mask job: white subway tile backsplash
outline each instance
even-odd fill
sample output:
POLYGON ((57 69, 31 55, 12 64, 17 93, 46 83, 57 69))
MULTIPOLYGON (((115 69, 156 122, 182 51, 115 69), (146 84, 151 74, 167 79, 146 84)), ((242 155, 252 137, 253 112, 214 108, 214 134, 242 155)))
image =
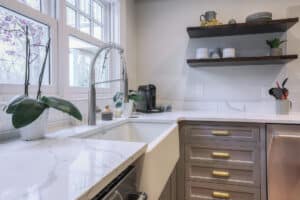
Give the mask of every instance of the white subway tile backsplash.
POLYGON ((229 19, 234 18, 239 22, 244 22, 247 15, 254 13, 258 10, 265 9, 273 13, 273 19, 299 16, 299 7, 296 1, 290 0, 243 2, 243 6, 235 1, 215 1, 205 0, 201 1, 193 0, 182 1, 178 0, 167 0, 165 1, 137 1, 137 85, 153 83, 157 86, 158 96, 161 102, 172 102, 174 108, 181 109, 196 109, 216 112, 250 112, 275 113, 275 101, 268 93, 269 88, 274 87, 276 80, 282 81, 286 76, 290 78, 288 84, 291 100, 298 105, 293 106, 292 112, 300 112, 300 107, 297 100, 300 95, 299 87, 300 79, 300 59, 283 66, 275 65, 255 66, 235 66, 190 68, 186 63, 186 58, 194 58, 196 49, 201 48, 232 47, 236 48, 238 56, 268 55, 269 49, 265 41, 277 37, 288 40, 287 44, 283 45, 284 50, 291 54, 300 54, 300 24, 295 25, 286 35, 281 33, 222 37, 210 38, 190 39, 186 31, 187 26, 199 26, 199 15, 210 9, 216 10, 220 21, 227 23, 229 19), (232 15, 233 10, 237 12, 232 15))

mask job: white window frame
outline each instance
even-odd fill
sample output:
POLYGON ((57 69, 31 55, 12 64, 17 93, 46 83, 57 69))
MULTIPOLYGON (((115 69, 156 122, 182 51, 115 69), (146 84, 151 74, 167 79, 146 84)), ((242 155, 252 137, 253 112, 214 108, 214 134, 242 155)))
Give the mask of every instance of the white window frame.
MULTIPOLYGON (((72 36, 91 44, 100 47, 104 44, 104 42, 86 33, 84 33, 74 28, 67 25, 66 12, 66 0, 41 0, 42 6, 42 11, 39 11, 31 7, 16 0, 0 0, 0 5, 20 14, 33 19, 50 27, 51 46, 50 50, 50 85, 43 86, 43 95, 58 95, 70 99, 88 99, 88 88, 71 87, 69 79, 70 78, 69 69, 69 36, 72 36)), ((119 2, 115 2, 117 4, 109 9, 111 13, 103 15, 105 16, 110 16, 110 25, 103 30, 108 32, 104 34, 105 38, 105 42, 113 42, 120 43, 120 14, 119 16, 120 11, 119 2)), ((21 84, 0 84, 0 96, 10 96, 24 93, 24 86, 21 84)), ((110 88, 97 88, 98 99, 104 99, 111 98, 115 89, 121 87, 121 82, 119 85, 115 84, 110 84, 110 88)), ((37 90, 37 86, 31 85, 29 89, 31 95, 35 95, 37 90)), ((112 68, 110 76, 112 77, 117 70, 112 68)))
MULTIPOLYGON (((50 30, 49 35, 51 39, 50 56, 50 85, 43 86, 43 94, 56 94, 58 89, 57 85, 58 59, 58 55, 56 49, 58 48, 57 43, 58 45, 57 30, 57 21, 53 18, 48 16, 33 8, 29 6, 19 2, 16 0, 0 0, 0 5, 15 12, 25 16, 26 17, 34 19, 34 20, 49 26, 50 30)), ((0 84, 0 95, 9 95, 22 94, 24 91, 24 86, 21 84, 0 84)), ((37 89, 37 85, 30 85, 29 90, 31 95, 35 95, 37 89)))
MULTIPOLYGON (((66 10, 66 0, 61 0, 58 2, 59 10, 59 15, 58 17, 60 22, 59 25, 59 55, 64 58, 69 58, 69 35, 83 41, 91 44, 95 46, 101 47, 105 42, 110 41, 120 41, 118 40, 114 40, 115 36, 112 28, 119 25, 114 24, 114 19, 103 19, 110 21, 110 26, 104 27, 104 31, 107 31, 107 33, 104 33, 105 41, 100 40, 71 26, 67 25, 66 10)), ((60 66, 67 66, 62 68, 61 75, 59 85, 64 86, 60 90, 60 95, 73 99, 73 98, 80 99, 87 99, 88 91, 88 87, 86 88, 78 87, 74 87, 70 86, 70 76, 69 72, 70 70, 69 59, 59 59, 60 66)), ((109 88, 96 88, 98 94, 97 98, 100 99, 105 98, 103 99, 111 98, 116 87, 120 87, 120 85, 116 86, 111 84, 109 88)), ((113 76, 116 70, 112 69, 110 72, 110 76, 113 76)), ((113 13, 107 13, 103 16, 111 16, 113 13)), ((108 9, 112 11, 112 8, 108 9)))
MULTIPOLYGON (((66 1, 65 6, 66 7, 68 7, 75 11, 75 21, 76 27, 80 28, 80 23, 79 16, 83 16, 89 20, 90 22, 90 31, 92 36, 94 33, 94 23, 99 25, 102 29, 102 36, 106 37, 104 39, 105 42, 107 40, 106 36, 108 36, 107 29, 110 27, 105 27, 107 21, 111 21, 110 20, 108 16, 111 14, 106 11, 110 9, 108 3, 101 2, 104 0, 85 0, 88 1, 92 2, 94 1, 98 4, 104 8, 104 9, 102 12, 102 17, 101 15, 102 22, 97 21, 93 15, 93 9, 92 5, 89 9, 90 15, 87 14, 82 11, 81 11, 79 7, 73 5, 66 1)), ((77 6, 78 4, 79 6, 79 0, 75 0, 77 6)))

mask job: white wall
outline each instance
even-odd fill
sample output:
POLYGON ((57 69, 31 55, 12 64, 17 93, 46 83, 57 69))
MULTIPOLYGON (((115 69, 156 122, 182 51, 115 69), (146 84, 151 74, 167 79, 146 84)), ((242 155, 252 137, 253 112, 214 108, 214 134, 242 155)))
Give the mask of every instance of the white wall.
POLYGON ((136 34, 136 13, 135 0, 122 0, 121 7, 121 39, 121 44, 126 50, 126 58, 128 70, 129 80, 129 88, 131 89, 135 89, 136 87, 136 34))
MULTIPOLYGON (((216 10, 220 21, 227 23, 231 18, 235 18, 239 22, 244 22, 247 15, 259 11, 272 11, 274 19, 300 16, 300 0, 228 0, 224 1, 216 0, 136 0, 137 46, 137 84, 143 84, 154 83, 158 89, 158 98, 161 103, 172 103, 175 108, 182 109, 196 109, 217 112, 234 112, 238 111, 249 112, 261 112, 265 113, 274 112, 274 99, 267 94, 268 89, 272 86, 277 79, 281 80, 288 75, 290 79, 288 85, 294 105, 293 112, 300 112, 300 103, 296 97, 300 97, 299 85, 300 81, 300 61, 294 61, 285 67, 275 66, 255 66, 208 68, 190 68, 186 63, 186 58, 193 58, 196 47, 236 47, 241 55, 250 54, 267 54, 268 49, 265 45, 265 40, 275 36, 268 34, 260 36, 245 36, 207 39, 189 39, 186 30, 187 26, 199 26, 199 15, 208 10, 216 10)), ((287 53, 300 53, 300 23, 287 33, 288 42, 287 53)), ((280 35, 283 39, 287 35, 280 35)))

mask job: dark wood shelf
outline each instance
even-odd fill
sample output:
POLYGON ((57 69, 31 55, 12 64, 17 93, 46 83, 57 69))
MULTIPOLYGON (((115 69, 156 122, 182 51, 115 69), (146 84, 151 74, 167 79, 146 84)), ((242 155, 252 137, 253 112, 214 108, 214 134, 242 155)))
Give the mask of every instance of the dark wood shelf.
POLYGON ((285 64, 289 62, 298 58, 298 55, 285 55, 281 56, 271 56, 251 57, 242 57, 230 58, 210 59, 188 59, 187 62, 191 67, 202 67, 223 66, 232 66, 253 65, 280 65, 285 64))
POLYGON ((189 27, 188 26, 187 31, 191 39, 192 38, 210 37, 229 36, 238 35, 255 34, 268 33, 285 32, 289 29, 299 21, 299 18, 289 18, 287 19, 283 19, 275 20, 264 22, 241 23, 230 25, 229 24, 223 25, 204 27, 189 27))

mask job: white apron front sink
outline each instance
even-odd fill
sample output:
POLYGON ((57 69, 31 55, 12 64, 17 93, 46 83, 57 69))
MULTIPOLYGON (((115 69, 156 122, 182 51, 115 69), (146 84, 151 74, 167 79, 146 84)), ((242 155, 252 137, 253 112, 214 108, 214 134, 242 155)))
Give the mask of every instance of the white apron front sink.
POLYGON ((120 124, 108 129, 101 131, 96 134, 87 136, 90 139, 113 140, 132 142, 142 142, 148 144, 147 150, 144 156, 140 160, 138 181, 139 190, 148 193, 148 200, 157 200, 166 184, 179 158, 179 133, 177 123, 139 122, 127 122, 120 125, 120 124))

